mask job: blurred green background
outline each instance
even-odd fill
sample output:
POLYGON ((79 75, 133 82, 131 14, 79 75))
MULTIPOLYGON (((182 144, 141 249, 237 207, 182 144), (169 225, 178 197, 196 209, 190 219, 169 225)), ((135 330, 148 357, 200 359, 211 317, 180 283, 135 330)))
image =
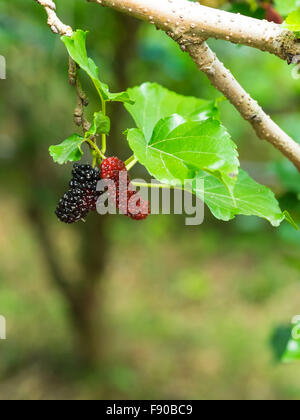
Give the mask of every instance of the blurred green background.
MULTIPOLYGON (((300 364, 283 365, 277 361, 288 337, 292 317, 300 313, 299 263, 300 235, 285 223, 278 231, 256 218, 240 217, 229 223, 217 222, 206 209, 205 223, 198 227, 186 227, 182 216, 154 216, 139 225, 121 216, 102 217, 92 215, 85 224, 66 226, 59 223, 54 214, 57 201, 65 190, 70 176, 71 166, 56 166, 47 155, 49 145, 58 143, 74 132, 73 113, 76 102, 74 90, 67 82, 67 54, 59 38, 50 32, 43 9, 34 2, 0 0, 0 54, 7 59, 7 80, 1 80, 0 121, 0 221, 0 313, 7 318, 8 341, 0 341, 0 399, 298 399, 300 395, 300 364)), ((74 28, 89 30, 88 45, 90 54, 100 67, 101 77, 115 91, 147 81, 157 82, 179 93, 211 99, 220 96, 184 53, 168 38, 153 27, 95 5, 73 0, 57 1, 59 17, 74 28)), ((269 54, 220 42, 209 42, 243 85, 295 139, 300 140, 300 81, 292 78, 290 66, 269 54)), ((300 174, 269 145, 257 139, 249 126, 227 102, 221 104, 223 121, 239 146, 242 165, 258 181, 273 188, 283 204, 299 222, 300 174)), ((131 155, 122 132, 134 124, 118 103, 108 109, 114 125, 109 144, 109 153, 125 159, 131 155)), ((84 81, 90 100, 90 114, 96 109, 97 99, 87 80, 84 81)), ((141 167, 133 170, 135 176, 147 176, 141 167)))

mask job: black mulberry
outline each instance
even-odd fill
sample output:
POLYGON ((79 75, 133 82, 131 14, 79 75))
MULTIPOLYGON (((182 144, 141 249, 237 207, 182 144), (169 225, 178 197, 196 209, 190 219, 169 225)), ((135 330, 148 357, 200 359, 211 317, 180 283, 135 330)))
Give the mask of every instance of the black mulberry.
POLYGON ((100 193, 96 191, 97 185, 100 178, 100 174, 99 170, 93 168, 89 165, 83 165, 75 164, 72 173, 73 177, 70 183, 70 190, 66 192, 60 201, 55 212, 59 220, 65 223, 71 224, 79 221, 85 218, 89 212, 96 210, 96 204, 99 197, 100 193))

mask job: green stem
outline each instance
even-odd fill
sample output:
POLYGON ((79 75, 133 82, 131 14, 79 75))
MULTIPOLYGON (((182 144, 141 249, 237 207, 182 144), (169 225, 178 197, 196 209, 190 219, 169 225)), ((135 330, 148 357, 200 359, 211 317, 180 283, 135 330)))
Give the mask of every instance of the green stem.
MULTIPOLYGON (((106 134, 102 134, 102 153, 105 154, 107 149, 106 134)), ((106 102, 101 96, 102 106, 102 111, 105 117, 106 113, 106 102)))
POLYGON ((93 163, 92 164, 93 168, 95 168, 97 161, 97 154, 94 150, 92 153, 93 157, 93 163))
POLYGON ((138 182, 132 181, 132 185, 136 187, 143 187, 159 189, 172 189, 183 190, 183 188, 182 187, 178 187, 166 184, 153 184, 141 182, 138 182))
MULTIPOLYGON (((106 102, 103 97, 101 93, 101 92, 96 84, 93 79, 93 81, 94 85, 97 91, 101 101, 102 107, 102 111, 105 117, 106 113, 106 102)), ((106 134, 102 134, 102 151, 103 155, 105 155, 107 148, 106 134)))
POLYGON ((133 168, 138 161, 133 154, 125 163, 126 168, 128 171, 133 168))
POLYGON ((105 155, 101 152, 97 145, 89 138, 88 138, 84 141, 88 142, 89 145, 94 149, 97 154, 101 159, 102 160, 106 159, 105 155))

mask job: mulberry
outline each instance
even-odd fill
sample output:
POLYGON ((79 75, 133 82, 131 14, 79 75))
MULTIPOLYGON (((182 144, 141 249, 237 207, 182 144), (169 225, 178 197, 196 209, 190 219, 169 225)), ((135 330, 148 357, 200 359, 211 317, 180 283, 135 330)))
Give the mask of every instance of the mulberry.
POLYGON ((141 198, 137 192, 133 191, 130 181, 130 178, 125 165, 121 160, 116 157, 112 157, 104 160, 101 165, 101 179, 109 179, 113 181, 115 186, 114 191, 108 186, 108 190, 110 197, 115 203, 120 212, 134 220, 143 220, 147 218, 150 213, 150 208, 149 203, 141 198))
POLYGON ((96 210, 96 204, 99 197, 100 193, 96 191, 97 185, 100 178, 100 174, 99 170, 93 168, 89 165, 83 165, 75 164, 72 173, 73 177, 70 183, 70 190, 66 192, 60 201, 55 212, 59 220, 65 223, 71 224, 79 221, 85 218, 89 212, 96 210))

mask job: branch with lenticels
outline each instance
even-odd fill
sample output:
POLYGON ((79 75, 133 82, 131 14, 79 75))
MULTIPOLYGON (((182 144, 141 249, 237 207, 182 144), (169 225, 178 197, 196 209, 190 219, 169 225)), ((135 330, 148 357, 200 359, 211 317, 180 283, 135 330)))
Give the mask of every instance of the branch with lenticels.
MULTIPOLYGON (((184 0, 87 0, 130 15, 148 22, 163 30, 180 45, 183 50, 188 52, 201 71, 205 73, 211 82, 235 107, 244 119, 251 124, 259 138, 267 140, 292 162, 300 172, 300 145, 285 133, 263 110, 253 98, 244 90, 231 73, 216 56, 204 41, 212 37, 250 46, 272 53, 289 62, 295 61, 295 57, 300 53, 300 44, 294 34, 285 29, 280 25, 199 5, 200 4, 184 0)), ((48 23, 52 30, 62 34, 72 34, 71 29, 63 24, 56 16, 54 3, 50 0, 35 0, 44 7, 48 15, 48 23)))
POLYGON ((242 15, 200 5, 199 3, 186 0, 87 0, 131 15, 137 18, 154 24, 161 29, 172 32, 177 37, 194 40, 213 38, 226 40, 237 44, 241 44, 249 46, 272 53, 285 60, 291 62, 294 56, 300 54, 300 45, 299 41, 295 35, 280 25, 265 20, 261 20, 242 15))

